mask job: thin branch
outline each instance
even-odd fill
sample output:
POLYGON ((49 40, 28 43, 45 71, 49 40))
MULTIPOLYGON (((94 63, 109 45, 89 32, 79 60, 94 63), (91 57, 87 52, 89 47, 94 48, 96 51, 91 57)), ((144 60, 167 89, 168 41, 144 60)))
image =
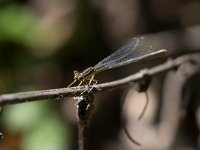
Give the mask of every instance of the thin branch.
POLYGON ((80 122, 79 125, 79 132, 78 130, 79 134, 79 142, 78 140, 79 144, 79 150, 84 150, 85 148, 83 147, 85 146, 84 142, 85 144, 84 139, 85 139, 84 135, 84 131, 85 127, 80 125, 80 122))
POLYGON ((148 91, 146 91, 144 92, 146 97, 145 100, 146 100, 145 105, 141 113, 138 118, 138 120, 141 120, 143 117, 149 104, 149 98, 148 91))
MULTIPOLYGON (((156 66, 150 69, 144 69, 134 74, 124 78, 114 81, 101 84, 98 84, 93 86, 95 90, 94 93, 106 90, 110 90, 127 86, 145 78, 147 76, 154 76, 161 73, 178 68, 181 65, 188 62, 193 62, 200 63, 200 52, 196 52, 196 53, 189 54, 182 56, 179 57, 175 59, 171 59, 164 63, 156 66)), ((81 86, 79 87, 62 88, 58 89, 42 90, 38 91, 24 92, 0 95, 0 105, 13 104, 35 101, 51 99, 61 99, 65 97, 70 97, 75 96, 75 92, 77 94, 82 92, 91 88, 92 87, 86 86, 81 86)))

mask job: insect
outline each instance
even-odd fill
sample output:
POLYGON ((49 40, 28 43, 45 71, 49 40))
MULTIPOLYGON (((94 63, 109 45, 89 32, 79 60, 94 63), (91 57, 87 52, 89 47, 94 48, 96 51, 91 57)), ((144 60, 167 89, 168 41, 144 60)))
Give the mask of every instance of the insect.
POLYGON ((70 87, 77 81, 81 82, 77 85, 79 86, 83 84, 86 85, 96 84, 97 82, 96 78, 95 80, 94 78, 97 73, 110 69, 122 66, 135 62, 154 57, 162 56, 162 55, 166 54, 167 50, 164 49, 156 51, 152 49, 152 46, 146 47, 145 46, 145 42, 144 37, 138 37, 131 39, 128 43, 121 48, 98 63, 95 66, 87 68, 87 69, 82 72, 80 72, 76 70, 74 72, 74 81, 70 84, 67 86, 70 87))

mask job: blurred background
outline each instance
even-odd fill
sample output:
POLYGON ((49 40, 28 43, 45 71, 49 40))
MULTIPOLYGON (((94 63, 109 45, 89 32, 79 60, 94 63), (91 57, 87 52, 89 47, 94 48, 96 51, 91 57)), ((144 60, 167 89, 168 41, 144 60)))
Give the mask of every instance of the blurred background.
MULTIPOLYGON (((73 70, 82 70, 95 64, 118 48, 131 38, 135 36, 143 36, 147 38, 147 43, 157 49, 168 49, 168 56, 177 56, 181 54, 199 50, 200 46, 200 1, 196 0, 114 0, 6 0, 0 0, 0 94, 65 87, 73 80, 73 70)), ((198 149, 200 145, 199 131, 200 127, 199 91, 200 79, 198 73, 186 80, 182 74, 173 71, 166 74, 156 75, 148 91, 150 102, 146 113, 141 121, 136 121, 145 103, 145 95, 137 92, 132 88, 99 93, 95 95, 96 111, 89 127, 86 131, 86 144, 87 150, 150 149, 198 149), (122 130, 122 123, 126 125, 130 133, 136 140, 141 142, 143 146, 139 147, 131 143, 122 130), (126 100, 124 111, 125 122, 121 122, 122 102, 126 100)), ((70 98, 19 104, 10 106, 5 106, 0 118, 0 130, 4 135, 3 141, 0 145, 0 150, 78 150, 78 132, 76 116, 75 100, 70 98)), ((143 68, 147 68, 166 61, 166 57, 157 59, 145 61, 101 73, 97 77, 99 83, 115 80, 131 74, 143 68)))

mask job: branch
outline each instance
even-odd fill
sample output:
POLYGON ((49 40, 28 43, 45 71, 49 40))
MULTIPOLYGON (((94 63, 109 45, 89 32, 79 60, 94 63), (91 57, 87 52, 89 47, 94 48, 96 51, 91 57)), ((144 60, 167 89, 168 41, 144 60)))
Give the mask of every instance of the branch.
MULTIPOLYGON (((143 79, 147 76, 151 77, 164 72, 175 69, 182 65, 182 64, 190 62, 194 62, 200 64, 200 52, 196 52, 196 53, 184 55, 179 57, 175 59, 170 59, 166 62, 150 69, 144 69, 134 74, 119 80, 114 81, 101 84, 98 84, 93 86, 96 90, 95 89, 94 93, 106 90, 110 90, 118 88, 121 88, 132 84, 138 81, 143 79)), ((82 86, 78 87, 62 88, 58 89, 42 90, 38 91, 24 92, 0 95, 0 105, 13 104, 35 101, 51 99, 62 99, 65 97, 74 96, 77 94, 89 89, 90 88, 92 88, 88 86, 82 86)))

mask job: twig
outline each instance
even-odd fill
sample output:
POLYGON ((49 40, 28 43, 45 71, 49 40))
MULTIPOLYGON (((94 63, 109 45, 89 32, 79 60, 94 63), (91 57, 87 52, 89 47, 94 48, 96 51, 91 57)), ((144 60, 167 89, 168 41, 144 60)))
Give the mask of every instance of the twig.
POLYGON ((138 120, 142 120, 140 119, 143 118, 144 115, 149 104, 149 96, 147 91, 144 92, 146 97, 145 101, 146 99, 145 105, 141 113, 138 118, 138 120))
POLYGON ((79 132, 78 130, 79 134, 78 132, 79 136, 79 139, 78 137, 79 141, 78 140, 79 143, 79 150, 84 150, 84 144, 85 146, 84 141, 84 131, 85 127, 80 125, 80 122, 79 124, 79 132))
POLYGON ((138 146, 141 146, 141 143, 140 143, 134 139, 133 138, 130 134, 130 133, 127 128, 125 124, 123 122, 122 127, 123 128, 125 133, 130 141, 138 146))
MULTIPOLYGON (((149 76, 153 76, 167 71, 172 70, 187 62, 193 62, 200 63, 200 52, 196 52, 196 53, 189 54, 182 56, 179 57, 175 59, 171 59, 164 63, 154 67, 150 69, 145 69, 138 72, 134 74, 119 80, 114 81, 101 84, 99 84, 92 86, 97 90, 93 92, 98 92, 106 90, 110 90, 123 87, 132 84, 137 81, 142 80, 144 77, 149 76)), ((0 95, 0 105, 13 104, 35 101, 51 99, 61 99, 68 96, 75 96, 75 93, 80 93, 92 87, 84 86, 79 87, 63 88, 58 89, 42 90, 38 91, 24 92, 0 95)))

